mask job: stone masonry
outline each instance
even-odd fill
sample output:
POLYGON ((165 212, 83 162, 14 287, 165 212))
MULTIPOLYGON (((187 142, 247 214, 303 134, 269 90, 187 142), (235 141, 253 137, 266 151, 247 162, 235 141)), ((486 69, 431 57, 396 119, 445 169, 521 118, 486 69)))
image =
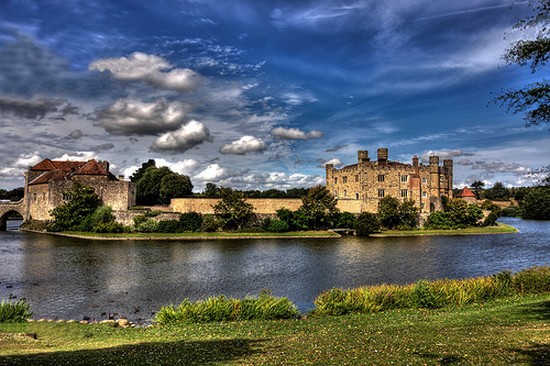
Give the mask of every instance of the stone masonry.
POLYGON ((358 151, 358 163, 338 169, 331 164, 326 164, 326 187, 337 199, 340 210, 354 213, 367 212, 377 213, 378 209, 378 203, 383 197, 392 196, 402 201, 411 199, 423 214, 442 210, 441 196, 452 198, 453 176, 453 160, 444 160, 441 167, 438 156, 430 156, 428 165, 421 164, 416 156, 412 158, 412 165, 388 160, 388 148, 379 148, 377 152, 377 159, 373 161, 369 158, 369 153, 365 150, 358 151))

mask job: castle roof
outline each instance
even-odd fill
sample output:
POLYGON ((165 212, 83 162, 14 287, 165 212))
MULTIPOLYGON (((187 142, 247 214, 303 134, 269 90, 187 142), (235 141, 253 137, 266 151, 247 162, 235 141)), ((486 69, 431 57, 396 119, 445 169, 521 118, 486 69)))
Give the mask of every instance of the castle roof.
POLYGON ((474 193, 467 187, 464 187, 462 191, 462 192, 457 196, 462 198, 469 197, 476 197, 474 193))
POLYGON ((41 173, 28 184, 31 185, 46 183, 51 181, 66 180, 70 180, 75 176, 106 176, 110 180, 116 180, 116 177, 109 172, 109 164, 106 162, 99 162, 94 159, 87 161, 60 161, 45 159, 29 169, 33 172, 41 173))

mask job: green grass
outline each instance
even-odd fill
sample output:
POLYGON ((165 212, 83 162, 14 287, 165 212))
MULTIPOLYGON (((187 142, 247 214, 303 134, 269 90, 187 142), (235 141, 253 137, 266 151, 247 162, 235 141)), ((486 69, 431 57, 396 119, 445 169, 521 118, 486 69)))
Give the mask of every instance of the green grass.
POLYGON ((446 230, 429 230, 425 229, 405 230, 389 230, 378 233, 372 234, 369 236, 376 237, 383 237, 406 236, 418 236, 441 235, 466 235, 489 234, 496 234, 517 233, 518 231, 515 227, 501 223, 497 223, 497 226, 477 227, 471 227, 462 229, 446 230))
POLYGON ((335 317, 310 318, 305 320, 253 321, 189 324, 182 324, 142 329, 124 329, 95 325, 44 323, 0 324, 0 365, 267 365, 544 365, 550 362, 550 294, 540 294, 502 299, 481 305, 475 304, 456 309, 422 310, 394 310, 371 314, 358 314, 335 317))
POLYGON ((81 232, 72 232, 50 233, 56 235, 62 235, 94 239, 110 239, 121 240, 125 239, 144 240, 161 240, 165 239, 174 240, 197 239, 221 239, 225 238, 232 239, 253 238, 305 237, 321 238, 328 237, 341 237, 332 231, 299 231, 297 232, 286 232, 282 233, 266 232, 253 232, 249 233, 243 232, 196 232, 174 233, 103 233, 81 232))

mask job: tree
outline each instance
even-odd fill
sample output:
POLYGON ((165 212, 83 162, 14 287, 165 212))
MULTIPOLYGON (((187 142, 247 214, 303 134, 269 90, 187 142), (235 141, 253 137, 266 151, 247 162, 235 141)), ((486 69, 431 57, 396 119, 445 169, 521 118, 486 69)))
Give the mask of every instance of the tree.
POLYGON ((220 190, 216 184, 210 182, 208 183, 207 183, 203 192, 203 195, 208 198, 219 198, 220 196, 220 190))
POLYGON ((167 167, 158 168, 155 166, 150 166, 145 171, 141 177, 137 182, 136 189, 136 202, 140 205, 155 205, 160 203, 160 188, 161 182, 164 176, 173 172, 167 167))
POLYGON ((302 197, 302 205, 298 210, 306 219, 309 228, 318 230, 328 228, 334 224, 335 215, 339 212, 336 206, 337 201, 331 193, 323 186, 316 186, 309 189, 308 194, 302 197))
POLYGON ((400 204, 397 198, 389 196, 386 196, 380 200, 378 207, 378 217, 382 226, 387 229, 391 230, 397 228, 400 224, 399 208, 400 204))
MULTIPOLYGON (((530 64, 532 74, 546 65, 550 56, 550 28, 548 24, 550 20, 550 0, 533 0, 529 2, 534 14, 521 20, 515 25, 514 29, 526 31, 531 29, 535 34, 534 39, 520 40, 514 43, 511 48, 506 51, 504 58, 508 64, 518 64, 522 66, 530 64)), ((538 125, 550 122, 550 83, 544 79, 542 81, 527 85, 523 89, 506 91, 496 98, 496 102, 507 106, 508 110, 514 113, 523 113, 526 126, 538 125)))
POLYGON ((368 236, 373 233, 380 229, 380 222, 375 214, 366 212, 363 212, 357 217, 354 228, 357 236, 368 236))
POLYGON ((509 200, 510 196, 510 191, 500 182, 496 182, 492 188, 488 189, 484 192, 484 197, 487 199, 499 201, 505 201, 509 200))
POLYGON ((85 186, 78 182, 75 182, 71 188, 63 193, 65 197, 70 197, 68 201, 52 210, 51 214, 54 218, 54 222, 51 228, 54 231, 75 230, 79 230, 80 224, 85 223, 88 216, 94 213, 94 211, 101 205, 101 201, 93 188, 89 186, 85 186))
POLYGON ((471 185, 471 186, 474 190, 474 194, 475 194, 477 200, 480 200, 483 187, 485 186, 485 183, 483 181, 475 180, 471 185))
POLYGON ((151 159, 150 159, 146 162, 142 163, 142 167, 137 170, 130 176, 130 180, 133 182, 138 182, 142 177, 146 170, 150 167, 156 167, 156 165, 155 160, 151 159))
POLYGON ((419 209, 415 205, 413 200, 406 200, 400 204, 399 209, 399 216, 400 222, 399 226, 410 229, 417 227, 419 223, 419 209))
POLYGON ((249 223, 251 222, 254 217, 253 207, 251 203, 246 202, 243 192, 225 187, 220 188, 221 199, 219 203, 213 206, 215 214, 224 229, 234 230, 237 229, 241 229, 249 223))
POLYGON ((191 195, 192 193, 193 186, 188 176, 172 172, 167 174, 163 176, 160 183, 159 194, 159 198, 160 202, 165 204, 170 203, 171 198, 180 198, 191 195))
POLYGON ((461 227, 476 226, 479 220, 483 217, 483 213, 480 207, 475 204, 468 204, 465 200, 458 198, 452 198, 448 203, 446 211, 451 222, 457 227, 461 227))
POLYGON ((527 219, 546 220, 550 220, 550 186, 542 186, 540 187, 535 187, 531 188, 524 198, 520 205, 520 214, 522 218, 527 219))

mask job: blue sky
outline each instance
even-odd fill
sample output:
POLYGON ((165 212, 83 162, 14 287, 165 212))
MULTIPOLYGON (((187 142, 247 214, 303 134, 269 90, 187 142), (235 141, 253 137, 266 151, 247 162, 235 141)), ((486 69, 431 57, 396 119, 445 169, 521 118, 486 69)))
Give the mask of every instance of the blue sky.
POLYGON ((530 35, 511 28, 529 9, 526 1, 494 0, 435 1, 430 0, 282 1, 230 0, 88 1, 4 0, 0 4, 0 188, 22 187, 24 169, 44 158, 109 160, 114 173, 128 175, 149 158, 189 176, 198 192, 209 182, 241 189, 306 187, 324 183, 324 164, 346 165, 356 163, 358 149, 366 149, 375 157, 377 147, 389 147, 390 160, 409 162, 415 154, 425 161, 432 154, 454 159, 456 188, 480 179, 490 186, 498 181, 508 186, 531 185, 537 178, 533 172, 550 163, 550 133, 546 127, 525 128, 522 116, 510 114, 490 101, 503 90, 520 87, 544 76, 544 69, 533 75, 528 67, 506 66, 501 56, 513 41, 530 35))

